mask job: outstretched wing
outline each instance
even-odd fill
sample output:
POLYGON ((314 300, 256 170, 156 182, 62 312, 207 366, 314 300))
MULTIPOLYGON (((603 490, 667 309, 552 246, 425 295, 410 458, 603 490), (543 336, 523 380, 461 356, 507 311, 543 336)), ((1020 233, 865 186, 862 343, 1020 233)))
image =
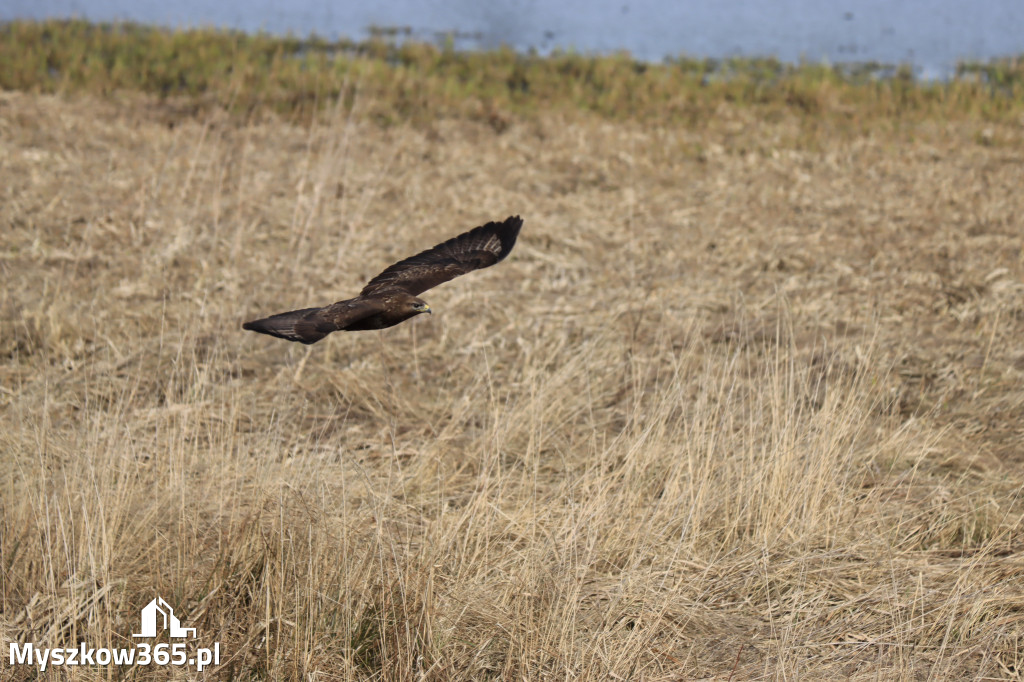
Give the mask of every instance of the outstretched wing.
POLYGON ((380 313, 382 309, 381 301, 374 298, 356 298, 319 308, 311 308, 291 311, 244 323, 244 329, 266 334, 291 341, 312 344, 331 333, 342 329, 363 319, 380 313))
POLYGON ((387 291, 400 290, 415 296, 446 281, 475 270, 491 266, 505 258, 514 246, 523 222, 519 216, 513 216, 502 222, 490 222, 446 241, 416 255, 395 263, 368 282, 360 296, 375 295, 387 291))

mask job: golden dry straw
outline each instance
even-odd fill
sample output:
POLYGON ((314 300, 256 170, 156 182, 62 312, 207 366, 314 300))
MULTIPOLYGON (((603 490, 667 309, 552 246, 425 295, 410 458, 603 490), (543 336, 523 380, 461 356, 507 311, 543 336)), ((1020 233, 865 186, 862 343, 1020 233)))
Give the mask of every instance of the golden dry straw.
MULTIPOLYGON (((143 606, 158 593, 226 655, 212 678, 303 680, 1013 679, 1024 666, 1022 487, 1024 400, 1023 122, 936 117, 908 127, 877 113, 855 129, 837 130, 795 110, 761 118, 757 109, 721 101, 713 118, 690 124, 616 121, 579 111, 501 112, 503 126, 466 116, 379 126, 362 98, 298 126, 265 111, 244 119, 213 108, 195 116, 148 96, 4 94, 0 104, 0 644, 125 646, 143 606), (503 264, 433 290, 434 313, 384 332, 334 335, 309 348, 243 332, 239 324, 255 312, 335 300, 392 261, 469 226, 518 212, 527 220, 515 250, 503 264)), ((169 669, 76 670, 76 679, 160 679, 169 669)))

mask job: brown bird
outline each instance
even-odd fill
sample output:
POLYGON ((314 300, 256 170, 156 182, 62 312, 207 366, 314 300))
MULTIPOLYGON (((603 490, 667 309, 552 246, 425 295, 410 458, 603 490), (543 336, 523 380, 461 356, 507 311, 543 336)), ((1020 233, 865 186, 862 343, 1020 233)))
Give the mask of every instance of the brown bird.
POLYGON ((465 273, 491 266, 505 258, 513 248, 523 222, 519 216, 511 216, 502 223, 489 222, 394 264, 369 281, 357 297, 322 307, 291 311, 244 323, 245 329, 311 345, 334 331, 353 331, 382 329, 396 325, 418 314, 431 312, 430 306, 417 295, 465 273))

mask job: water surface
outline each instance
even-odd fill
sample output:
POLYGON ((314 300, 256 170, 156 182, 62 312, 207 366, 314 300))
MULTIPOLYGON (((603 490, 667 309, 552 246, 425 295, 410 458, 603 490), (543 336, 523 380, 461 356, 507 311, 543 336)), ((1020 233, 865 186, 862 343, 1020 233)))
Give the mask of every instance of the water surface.
POLYGON ((413 38, 432 41, 447 33, 458 32, 457 47, 470 48, 509 45, 520 50, 535 49, 543 53, 558 48, 601 53, 624 50, 643 60, 656 60, 683 54, 696 57, 775 56, 784 61, 911 63, 923 77, 947 76, 958 59, 982 59, 1024 53, 1024 0, 771 0, 564 0, 555 3, 542 0, 389 0, 374 2, 343 2, 324 0, 221 0, 6 0, 0 18, 78 17, 98 21, 129 20, 175 27, 211 26, 277 33, 316 34, 330 38, 364 38, 370 27, 408 27, 413 38))

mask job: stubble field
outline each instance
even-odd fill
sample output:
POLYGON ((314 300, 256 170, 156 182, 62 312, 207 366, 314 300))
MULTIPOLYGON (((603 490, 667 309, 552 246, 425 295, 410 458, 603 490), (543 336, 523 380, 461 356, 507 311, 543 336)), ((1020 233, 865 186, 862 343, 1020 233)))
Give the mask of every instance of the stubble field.
POLYGON ((3 674, 27 679, 32 669, 7 667, 7 643, 132 647, 140 608, 160 594, 206 646, 220 642, 222 664, 200 675, 177 668, 61 669, 56 678, 344 680, 1019 679, 1024 669, 1024 223, 1024 121, 885 120, 834 133, 800 112, 769 116, 723 101, 714 116, 690 125, 638 123, 556 111, 383 125, 360 113, 373 103, 329 109, 309 126, 264 111, 245 118, 213 109, 194 115, 147 96, 99 97, 0 93, 0 638, 3 674), (423 294, 435 311, 387 331, 336 334, 309 348, 240 330, 243 320, 350 297, 386 265, 476 225, 515 213, 526 222, 509 260, 423 294))

